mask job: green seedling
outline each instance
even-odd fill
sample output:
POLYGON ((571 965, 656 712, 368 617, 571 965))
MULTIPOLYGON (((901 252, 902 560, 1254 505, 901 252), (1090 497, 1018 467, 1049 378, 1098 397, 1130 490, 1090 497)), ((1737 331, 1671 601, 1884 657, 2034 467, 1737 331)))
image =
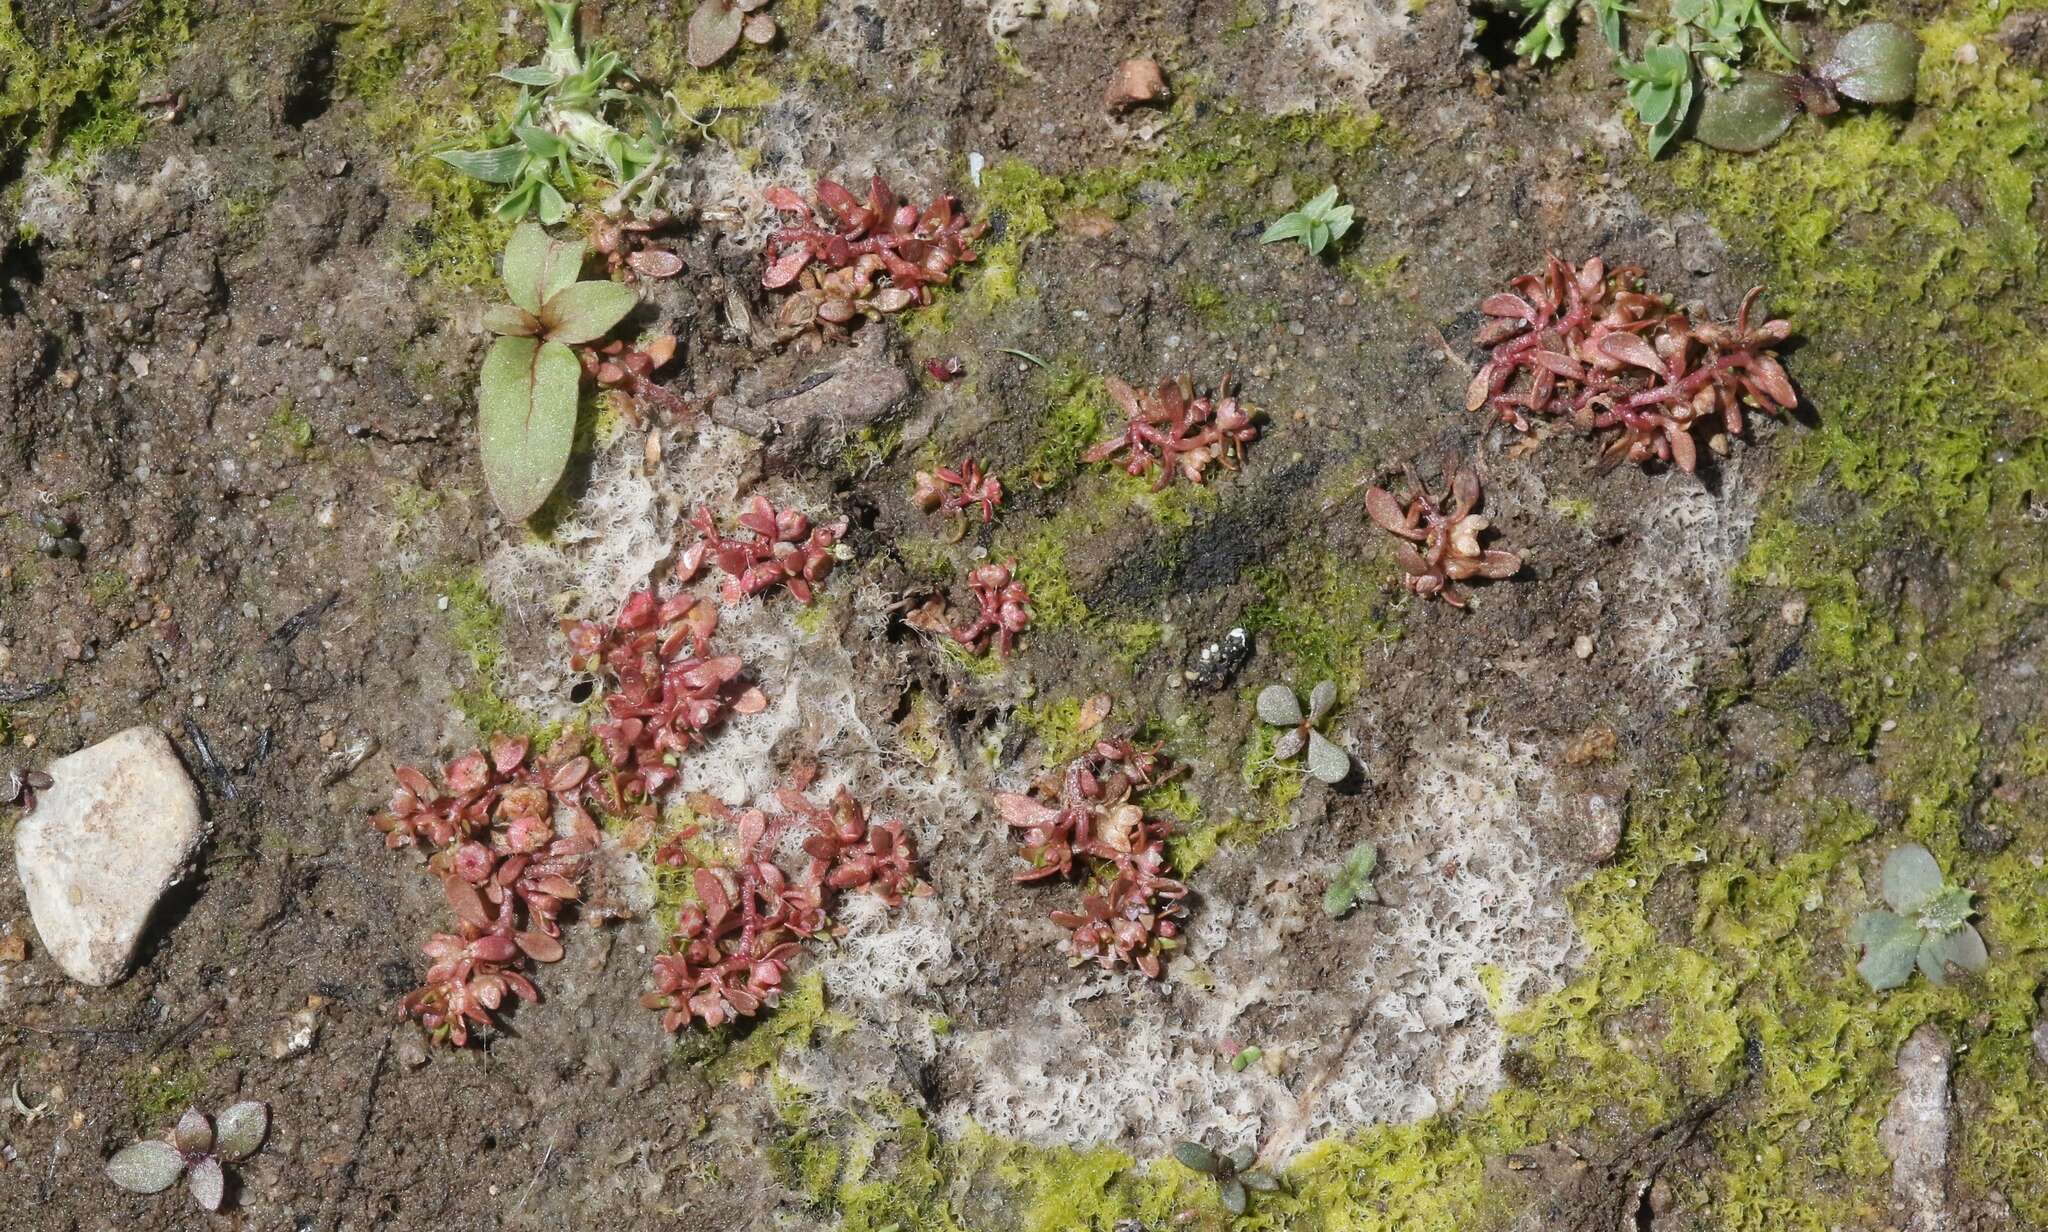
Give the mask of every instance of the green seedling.
POLYGON ((1337 205, 1339 190, 1333 185, 1274 222, 1260 237, 1261 243, 1273 243, 1292 239, 1299 240, 1311 255, 1320 255, 1333 243, 1341 239, 1351 228, 1353 221, 1353 209, 1349 204, 1337 205))
POLYGON ((485 314, 484 325, 498 336, 485 357, 479 387, 479 432, 484 475, 495 502, 506 519, 522 522, 541 507, 567 467, 576 421, 583 366, 571 346, 597 340, 617 325, 634 307, 637 297, 627 286, 606 281, 578 281, 585 246, 580 240, 552 240, 539 226, 528 221, 516 228, 504 253, 502 275, 511 303, 496 306, 485 314))
POLYGON ((1332 879, 1323 898, 1323 910, 1332 919, 1342 918, 1358 904, 1378 902, 1378 896, 1371 883, 1377 864, 1377 848, 1370 842, 1361 842, 1347 853, 1343 865, 1332 879))
POLYGON ((1891 910, 1871 909, 1861 914, 1851 928, 1850 939, 1864 951, 1856 970, 1873 989, 1886 990, 1904 985, 1917 966, 1933 985, 1945 985, 1949 965, 1974 974, 1985 971, 1989 956, 1981 935, 1968 921, 1973 912, 1971 892, 1946 881, 1934 856, 1923 846, 1911 842, 1892 851, 1881 872, 1881 895, 1891 910))

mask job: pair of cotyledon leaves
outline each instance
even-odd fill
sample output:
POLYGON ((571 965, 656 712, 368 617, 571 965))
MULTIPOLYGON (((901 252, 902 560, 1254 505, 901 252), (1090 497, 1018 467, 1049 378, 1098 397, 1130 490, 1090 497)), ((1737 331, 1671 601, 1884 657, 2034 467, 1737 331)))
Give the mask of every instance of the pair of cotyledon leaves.
POLYGON ((1827 61, 1814 71, 1811 79, 1781 77, 1774 74, 1751 74, 1727 89, 1708 93, 1693 133, 1702 143, 1727 152, 1756 152, 1773 143, 1786 132, 1804 104, 1800 82, 1870 105, 1892 105, 1910 100, 1915 92, 1921 44, 1914 34, 1890 22, 1870 22, 1852 29, 1839 41, 1827 61))
POLYGON ((1968 921, 1972 911, 1970 891, 1948 884, 1932 854, 1920 844, 1906 844, 1892 851, 1881 872, 1881 893, 1890 910, 1874 909, 1859 916, 1849 936, 1864 952, 1857 971, 1873 989, 1884 990, 1904 985, 1917 966, 1933 985, 1945 984, 1949 964, 1974 974, 1984 971, 1989 957, 1981 936, 1968 921))
POLYGON ((188 1109, 175 1128, 170 1143, 156 1138, 134 1143, 114 1155, 107 1164, 107 1175, 118 1187, 146 1195, 161 1192, 185 1174, 194 1199, 208 1211, 219 1211, 226 1197, 226 1176, 222 1165, 246 1159, 261 1147, 268 1128, 268 1106, 258 1101, 243 1101, 225 1109, 215 1123, 196 1109, 188 1109))
POLYGON ((585 250, 581 240, 550 238, 540 226, 525 222, 514 230, 503 257, 503 279, 511 302, 489 310, 483 324, 497 335, 483 363, 479 391, 479 431, 484 473, 493 499, 506 519, 522 521, 541 507, 567 467, 575 427, 583 367, 570 346, 594 341, 612 330, 636 305, 636 293, 619 282, 578 280, 585 250))

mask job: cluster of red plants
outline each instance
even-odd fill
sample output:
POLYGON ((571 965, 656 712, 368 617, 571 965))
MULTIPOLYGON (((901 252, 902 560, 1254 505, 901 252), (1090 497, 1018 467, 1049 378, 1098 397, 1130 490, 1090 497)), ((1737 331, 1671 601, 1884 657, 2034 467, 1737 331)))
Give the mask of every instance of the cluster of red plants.
POLYGON ((763 286, 769 289, 793 288, 778 316, 778 326, 793 334, 815 327, 838 338, 858 316, 888 314, 931 302, 931 287, 948 283, 956 266, 977 259, 970 245, 986 228, 986 224, 970 224, 953 196, 943 194, 922 210, 898 199, 882 178, 875 176, 865 202, 831 179, 817 181, 815 210, 792 188, 777 186, 764 193, 769 204, 791 220, 768 239, 763 286))
MULTIPOLYGON (((601 715, 591 726, 602 765, 578 742, 558 742, 555 752, 538 757, 527 739, 501 735, 443 768, 440 786, 419 770, 400 766, 390 807, 371 821, 390 847, 423 849, 456 919, 452 930, 433 936, 423 948, 432 962, 423 986, 401 998, 399 1014, 422 1023, 435 1041, 463 1046, 513 998, 537 999, 529 965, 560 960, 562 913, 582 896, 587 860, 600 841, 592 810, 631 822, 629 832, 651 833, 684 753, 703 745, 729 715, 759 713, 767 704, 761 690, 746 683, 741 658, 711 651, 720 613, 712 601, 681 590, 664 599, 647 588, 630 595, 613 621, 564 621, 572 668, 597 677, 601 715)), ((814 804, 802 795, 814 769, 777 797, 784 813, 738 812, 699 796, 697 812, 731 822, 738 846, 733 860, 698 866, 693 877, 697 898, 655 969, 656 993, 671 1029, 693 1019, 712 1025, 756 1012, 775 1000, 797 941, 818 934, 839 894, 864 890, 898 906, 906 894, 926 892, 915 877, 915 847, 900 821, 870 823, 860 805, 844 790, 828 807, 814 804), (809 824, 806 868, 793 878, 773 860, 773 840, 797 818, 809 824)), ((729 603, 782 586, 805 602, 829 570, 844 522, 813 530, 808 519, 757 497, 740 521, 754 542, 723 538, 705 509, 696 520, 704 539, 683 553, 676 575, 686 584, 712 559, 728 574, 721 595, 729 603)), ((671 842, 656 857, 672 863, 684 860, 679 844, 671 842)))
POLYGON ((653 339, 643 347, 616 340, 601 345, 580 347, 580 357, 584 372, 602 388, 615 394, 620 409, 637 428, 644 420, 643 411, 652 408, 658 418, 682 419, 688 412, 687 403, 654 379, 654 373, 672 361, 678 342, 673 334, 665 334, 653 339))
MULTIPOLYGON (((697 901, 682 910, 666 951, 654 960, 654 990, 641 999, 646 1008, 662 1010, 664 1029, 674 1032, 695 1020, 710 1028, 751 1016, 776 1003, 801 942, 823 933, 838 895, 856 891, 872 892, 893 908, 907 895, 930 892, 915 876, 915 845, 899 820, 875 824, 844 787, 827 807, 805 797, 811 772, 803 771, 795 785, 776 794, 781 813, 753 807, 737 811, 710 797, 693 796, 697 811, 728 823, 738 840, 731 862, 697 863, 691 878, 697 901), (794 877, 774 857, 778 838, 798 820, 812 829, 801 845, 809 861, 794 877)), ((688 830, 657 853, 657 861, 680 867, 693 863, 679 841, 695 834, 688 830)))
POLYGON ((1480 308, 1491 320, 1476 340, 1492 352, 1468 388, 1468 409, 1487 409, 1522 432, 1530 428, 1530 416, 1557 417, 1603 439, 1603 464, 1669 462, 1690 473, 1697 465, 1696 427, 1720 422, 1732 435, 1742 432, 1745 405, 1775 415, 1796 406, 1798 396, 1772 348, 1790 336, 1790 323, 1775 318, 1752 326, 1751 314, 1762 287, 1749 291, 1733 324, 1695 323, 1684 313, 1669 311, 1666 299, 1638 290, 1642 269, 1626 266, 1611 271, 1596 257, 1575 270, 1552 254, 1543 273, 1512 279, 1512 290, 1487 297, 1480 308))
POLYGON ((1460 465, 1454 457, 1446 457, 1442 472, 1451 492, 1443 499, 1432 494, 1411 465, 1408 469, 1411 491, 1401 499, 1377 485, 1368 489, 1365 502, 1370 517, 1385 530, 1407 541, 1398 546, 1397 557, 1407 588, 1422 597, 1439 596, 1452 607, 1464 608, 1467 599, 1454 583, 1476 577, 1505 580, 1522 568, 1521 558, 1512 551, 1481 548, 1478 536, 1492 525, 1488 519, 1474 512, 1482 497, 1480 481, 1472 467, 1460 465))
POLYGON ((390 848, 416 847, 428 853, 428 868, 439 878, 455 920, 454 931, 434 935, 423 948, 432 962, 423 985, 400 1000, 400 1014, 420 1022, 435 1040, 464 1045, 473 1029, 497 1027, 495 1014, 513 994, 533 1001, 538 994, 525 972, 530 962, 550 963, 561 959, 560 922, 564 907, 580 898, 587 855, 597 846, 597 832, 584 800, 594 781, 588 756, 536 757, 528 740, 502 735, 492 737, 489 753, 470 751, 444 766, 439 788, 417 768, 397 767, 398 784, 387 810, 371 820, 390 848), (568 835, 558 832, 557 814, 571 820, 568 835))
POLYGON ((942 511, 948 515, 964 515, 970 508, 979 507, 985 525, 993 520, 995 509, 1003 503, 1004 493, 1000 479, 992 473, 983 471, 978 460, 970 456, 954 467, 942 467, 915 473, 914 503, 927 512, 942 511))
POLYGON ((1132 796, 1164 782, 1173 774, 1156 747, 1138 746, 1127 738, 1101 739, 1062 768, 1035 779, 1026 794, 1000 793, 995 798, 1000 813, 1010 826, 1022 832, 1022 854, 1032 866, 1017 875, 1017 881, 1080 880, 1084 885, 1080 911, 1054 911, 1050 918, 1071 932, 1069 952, 1076 966, 1091 960, 1109 971, 1128 965, 1155 979, 1162 977, 1165 959, 1178 944, 1188 888, 1168 875, 1164 840, 1173 832, 1171 822, 1148 815, 1132 796))
POLYGON ((969 572, 968 588, 978 607, 976 615, 964 625, 954 626, 949 623, 945 598, 936 594, 907 616, 908 624, 928 632, 945 634, 974 654, 982 654, 992 642, 1000 655, 1006 657, 1014 651, 1017 636, 1030 626, 1032 619, 1028 589, 1014 576, 1015 559, 1002 564, 987 563, 969 572))
POLYGON ((631 594, 614 622, 565 621, 562 626, 571 650, 571 668, 595 674, 604 688, 601 704, 605 717, 591 726, 611 769, 602 804, 608 813, 652 825, 656 796, 677 777, 676 758, 701 744, 728 714, 757 714, 768 704, 760 689, 743 684, 743 663, 738 656, 712 656, 709 646, 720 616, 710 601, 680 591, 663 602, 649 589, 631 594))
POLYGON ((720 597, 731 604, 781 585, 802 602, 810 603, 814 585, 826 579, 837 559, 834 549, 847 527, 845 519, 815 528, 807 516, 794 510, 776 510, 764 496, 756 495, 738 520, 740 527, 754 536, 751 540, 722 535, 709 509, 701 507, 690 521, 703 538, 682 553, 677 565, 677 578, 686 583, 694 578, 708 558, 727 575, 720 597))
POLYGON ((1227 393, 1231 380, 1227 374, 1213 395, 1197 395, 1188 377, 1162 380, 1154 391, 1141 391, 1112 376, 1105 385, 1127 418, 1122 430, 1087 450, 1082 459, 1094 464, 1124 451, 1124 468, 1130 475, 1141 476, 1156 468, 1160 472, 1154 487, 1164 488, 1178 475, 1200 485, 1210 466, 1218 463, 1233 470, 1242 458, 1244 447, 1259 435, 1248 411, 1227 393))

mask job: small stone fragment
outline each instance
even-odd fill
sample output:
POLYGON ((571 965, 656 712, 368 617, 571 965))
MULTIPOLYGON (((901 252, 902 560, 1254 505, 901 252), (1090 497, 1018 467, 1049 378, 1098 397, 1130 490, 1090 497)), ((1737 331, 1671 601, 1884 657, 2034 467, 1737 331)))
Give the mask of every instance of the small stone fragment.
POLYGON ((44 949, 68 976, 88 985, 107 986, 125 976, 151 913, 162 894, 179 881, 203 838, 204 826, 197 795, 164 734, 150 727, 134 727, 51 764, 47 771, 54 782, 16 829, 15 850, 19 875, 44 949))
POLYGON ((1953 1057, 1951 1045, 1934 1024, 1923 1024, 1902 1044, 1897 1059, 1899 1090, 1879 1128, 1879 1142, 1892 1164, 1892 1194, 1906 1215, 1905 1232, 1935 1232, 1947 1226, 1945 1179, 1952 1125, 1950 1102, 1950 1068, 1953 1057))
POLYGON ((1105 106, 1113 112, 1125 110, 1138 104, 1154 101, 1167 93, 1167 88, 1161 68, 1156 61, 1148 58, 1135 58, 1123 61, 1117 66, 1104 97, 1105 106))

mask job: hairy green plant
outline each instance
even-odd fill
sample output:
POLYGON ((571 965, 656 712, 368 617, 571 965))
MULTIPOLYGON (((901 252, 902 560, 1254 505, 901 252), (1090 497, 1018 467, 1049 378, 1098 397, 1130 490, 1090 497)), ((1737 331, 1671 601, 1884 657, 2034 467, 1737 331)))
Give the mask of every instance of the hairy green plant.
POLYGON ((1618 60, 1616 67, 1626 83, 1626 95, 1639 120, 1650 130, 1650 154, 1655 158, 1676 134, 1690 112, 1694 96, 1692 61, 1684 46, 1663 42, 1661 36, 1654 36, 1645 47, 1641 61, 1618 60))
POLYGON ((1313 255, 1319 256, 1325 249, 1348 233, 1353 223, 1353 206, 1337 204, 1339 191, 1335 184, 1272 223, 1260 237, 1261 243, 1273 243, 1293 239, 1298 240, 1313 255))
POLYGON ((1886 860, 1881 875, 1882 896, 1891 909, 1871 909, 1858 917, 1851 929, 1850 939, 1864 950, 1857 971, 1874 990, 1898 988, 1909 979, 1916 965, 1934 986, 1946 984, 1946 968, 1951 964, 1970 973, 1982 973, 1988 964, 1988 952, 1978 931, 1968 922, 1973 912, 1971 891, 1947 883, 1933 855, 1922 845, 1910 842, 1895 849, 1886 860))
POLYGON ((238 1162, 258 1151, 268 1131, 268 1107, 259 1101, 243 1101, 223 1110, 216 1123, 194 1108, 188 1109, 176 1126, 171 1140, 151 1139, 136 1142, 116 1153, 106 1164, 107 1177, 120 1188, 144 1195, 162 1192, 184 1175, 194 1199, 207 1211, 220 1212, 226 1199, 228 1177, 223 1165, 238 1162))
POLYGON ((1378 854, 1376 846, 1370 842, 1361 842, 1348 852, 1341 868, 1332 878, 1322 901, 1323 910, 1332 919, 1341 918, 1360 902, 1370 903, 1379 901, 1371 882, 1377 867, 1378 854))
POLYGON ((610 331, 636 305, 631 288, 607 281, 578 281, 584 250, 582 240, 555 240, 530 221, 517 227, 504 252, 502 275, 511 302, 488 310, 483 324, 498 336, 484 359, 479 388, 479 434, 485 477, 494 500, 507 519, 520 522, 539 510, 567 467, 575 428, 583 366, 570 346, 590 342, 610 331))
POLYGON ((601 173, 615 188, 603 206, 609 214, 619 211, 636 192, 635 213, 650 212, 657 174, 666 163, 665 126, 660 110, 643 96, 613 87, 614 76, 633 77, 616 52, 579 53, 575 37, 574 0, 538 0, 550 33, 547 47, 538 65, 502 69, 496 76, 520 86, 520 97, 509 121, 487 132, 485 148, 440 151, 435 156, 464 174, 485 182, 510 186, 494 213, 510 221, 534 214, 551 226, 568 216, 569 206, 561 185, 574 193, 580 186, 583 166, 601 173), (642 135, 629 134, 606 118, 612 106, 638 104, 649 130, 642 135))

